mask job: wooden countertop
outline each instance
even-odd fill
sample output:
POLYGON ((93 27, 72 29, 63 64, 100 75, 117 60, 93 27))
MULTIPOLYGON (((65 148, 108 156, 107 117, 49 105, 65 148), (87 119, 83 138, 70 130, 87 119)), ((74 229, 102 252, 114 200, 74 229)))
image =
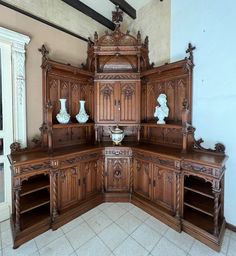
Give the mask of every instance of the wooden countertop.
POLYGON ((29 163, 32 161, 40 161, 67 155, 82 153, 85 153, 91 151, 98 151, 102 150, 106 147, 110 147, 121 148, 128 147, 135 151, 135 150, 139 151, 148 152, 160 155, 177 160, 181 160, 186 161, 195 162, 203 164, 210 165, 217 167, 223 167, 228 157, 225 155, 220 155, 208 152, 201 152, 195 151, 184 154, 181 153, 181 149, 173 148, 164 146, 149 144, 141 143, 143 144, 131 143, 123 143, 122 146, 113 146, 113 144, 108 142, 109 143, 105 143, 94 145, 90 144, 80 145, 70 147, 66 147, 55 149, 51 152, 42 149, 34 150, 24 150, 18 153, 12 154, 8 156, 9 160, 11 164, 16 165, 25 163, 29 163))

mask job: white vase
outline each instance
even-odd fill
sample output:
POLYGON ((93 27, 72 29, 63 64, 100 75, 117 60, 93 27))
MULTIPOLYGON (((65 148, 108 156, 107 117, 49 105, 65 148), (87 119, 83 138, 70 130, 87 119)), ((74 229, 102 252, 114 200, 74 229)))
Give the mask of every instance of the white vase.
POLYGON ((86 123, 88 121, 89 115, 88 116, 85 110, 85 101, 83 100, 78 101, 80 102, 80 108, 79 112, 76 116, 77 121, 80 123, 86 123))
POLYGON ((70 120, 70 116, 67 112, 66 107, 66 99, 59 99, 61 108, 59 113, 57 114, 56 118, 59 123, 63 124, 67 124, 70 120))

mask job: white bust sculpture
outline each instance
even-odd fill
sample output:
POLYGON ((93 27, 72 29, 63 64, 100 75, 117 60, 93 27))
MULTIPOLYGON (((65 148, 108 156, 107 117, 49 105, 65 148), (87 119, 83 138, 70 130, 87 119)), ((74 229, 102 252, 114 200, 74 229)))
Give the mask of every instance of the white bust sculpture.
POLYGON ((168 117, 169 111, 169 109, 167 105, 167 101, 166 97, 167 98, 165 94, 160 94, 157 99, 157 103, 158 102, 160 106, 156 106, 155 110, 154 117, 157 117, 158 119, 157 124, 165 124, 164 118, 168 117))

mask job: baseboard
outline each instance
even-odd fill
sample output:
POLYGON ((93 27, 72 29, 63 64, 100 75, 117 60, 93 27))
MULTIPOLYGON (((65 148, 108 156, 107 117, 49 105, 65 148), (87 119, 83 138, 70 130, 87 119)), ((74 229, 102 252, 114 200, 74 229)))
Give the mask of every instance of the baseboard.
POLYGON ((234 232, 236 232, 236 226, 233 225, 227 222, 226 223, 226 228, 234 232))

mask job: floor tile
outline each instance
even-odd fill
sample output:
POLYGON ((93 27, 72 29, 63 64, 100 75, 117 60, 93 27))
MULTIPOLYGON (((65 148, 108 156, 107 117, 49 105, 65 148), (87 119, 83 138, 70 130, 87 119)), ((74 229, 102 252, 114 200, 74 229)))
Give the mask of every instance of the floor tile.
POLYGON ((164 234, 166 233, 169 227, 157 219, 151 216, 145 221, 146 224, 155 230, 159 233, 163 235, 164 234))
POLYGON ((222 245, 221 248, 221 252, 224 254, 226 254, 228 250, 229 244, 230 239, 228 235, 227 237, 226 234, 223 239, 222 245))
POLYGON ((135 206, 129 210, 130 214, 131 212, 132 214, 143 222, 144 221, 151 216, 145 212, 141 209, 135 206))
POLYGON ((50 243, 39 251, 41 256, 68 256, 73 253, 74 250, 65 236, 64 236, 57 239, 50 243))
POLYGON ((161 236, 160 234, 155 231, 145 224, 143 224, 135 230, 134 233, 131 234, 132 239, 133 238, 146 249, 146 250, 151 251, 158 241, 160 240, 161 236))
POLYGON ((119 202, 117 203, 116 204, 116 205, 128 211, 129 210, 134 207, 134 205, 130 203, 123 202, 119 202))
POLYGON ((103 210, 103 211, 110 219, 114 221, 116 220, 127 212, 126 210, 114 204, 114 205, 111 206, 106 208, 106 209, 103 210))
POLYGON ((128 236, 128 234, 123 231, 117 224, 113 223, 106 228, 100 233, 98 235, 103 241, 112 251, 125 240, 128 236))
POLYGON ((228 229, 226 229, 225 232, 225 236, 231 237, 232 231, 228 229))
POLYGON ((43 248, 45 246, 56 239, 64 235, 63 231, 60 228, 54 231, 50 230, 49 230, 46 232, 40 235, 35 238, 35 241, 39 249, 43 248))
MULTIPOLYGON (((225 254, 219 253, 213 250, 209 247, 202 243, 196 240, 195 241, 190 251, 189 250, 189 255, 194 256, 206 255, 207 256, 222 256, 225 254)), ((235 256, 235 254, 231 254, 233 255, 229 255, 231 256, 235 256)))
MULTIPOLYGON (((188 253, 178 247, 167 239, 168 238, 162 237, 161 239, 154 248, 151 253, 154 256, 186 256, 187 254, 188 253)), ((197 256, 206 256, 208 255, 200 254, 197 256)))
POLYGON ((236 232, 231 231, 231 235, 230 238, 236 240, 236 232))
POLYGON ((73 253, 68 256, 77 256, 77 254, 78 253, 74 252, 73 253))
POLYGON ((70 231, 76 227, 83 222, 84 222, 84 219, 81 217, 79 217, 75 219, 62 226, 61 229, 62 229, 64 233, 66 233, 70 231))
POLYGON ((13 249, 12 246, 9 246, 3 249, 3 256, 26 256, 37 255, 37 253, 36 253, 38 249, 34 240, 31 240, 22 245, 18 248, 17 249, 13 249))
POLYGON ((116 256, 145 256, 149 254, 147 250, 145 249, 133 239, 130 237, 128 237, 121 245, 116 248, 113 252, 116 256))
POLYGON ((169 228, 165 234, 164 236, 169 240, 179 247, 187 252, 190 250, 195 240, 195 239, 184 232, 182 232, 180 233, 170 228, 169 228))
POLYGON ((11 230, 9 229, 3 232, 1 232, 2 248, 2 249, 6 247, 11 246, 13 245, 12 234, 11 230))
POLYGON ((97 206, 98 209, 103 211, 105 209, 112 206, 113 204, 114 206, 114 203, 106 202, 107 203, 103 203, 97 206))
POLYGON ((116 222, 119 226, 129 234, 131 234, 142 222, 138 219, 132 214, 128 212, 127 213, 119 218, 116 222))
POLYGON ((235 256, 236 254, 236 239, 232 239, 232 236, 229 242, 229 244, 227 256, 235 256))
POLYGON ((87 242, 83 245, 76 251, 77 255, 86 256, 110 256, 112 252, 108 249, 100 239, 96 236, 87 242))
POLYGON ((94 232, 89 226, 86 222, 82 222, 84 223, 79 224, 76 228, 72 230, 67 233, 66 232, 66 236, 73 247, 76 250, 82 245, 95 236, 95 234, 94 232))
POLYGON ((81 217, 86 221, 93 217, 97 216, 100 212, 101 214, 101 210, 97 207, 93 209, 92 209, 89 211, 83 214, 81 217))
POLYGON ((9 219, 0 223, 0 228, 1 232, 3 232, 10 229, 11 228, 10 225, 10 220, 9 219))
POLYGON ((105 228, 112 223, 112 220, 102 212, 99 213, 99 214, 89 219, 87 222, 92 229, 98 234, 99 233, 105 228))

